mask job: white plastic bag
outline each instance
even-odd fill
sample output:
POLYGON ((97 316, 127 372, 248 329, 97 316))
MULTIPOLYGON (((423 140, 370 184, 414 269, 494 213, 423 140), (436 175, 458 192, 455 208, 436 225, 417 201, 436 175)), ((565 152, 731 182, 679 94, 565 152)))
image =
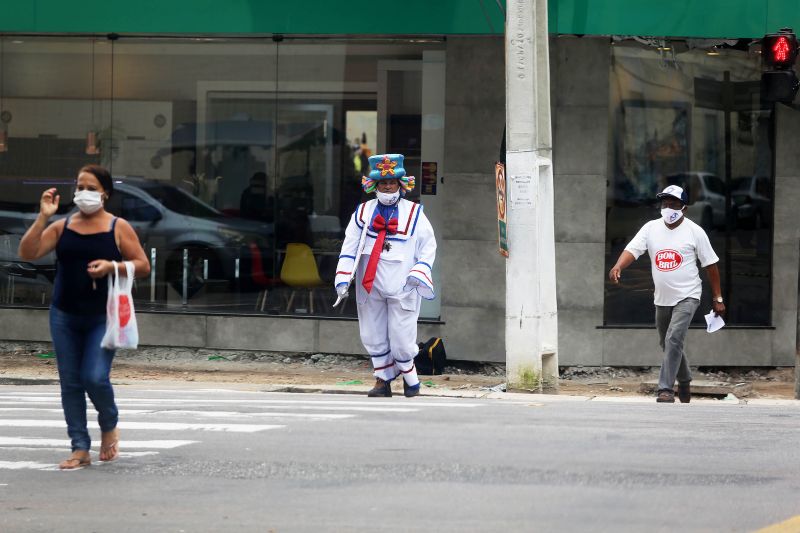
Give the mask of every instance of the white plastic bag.
POLYGON ((127 275, 120 284, 118 262, 113 262, 115 272, 113 276, 109 273, 108 280, 108 291, 106 331, 100 347, 113 350, 121 348, 136 349, 138 345, 138 330, 131 291, 134 278, 134 266, 132 262, 124 262, 127 275))

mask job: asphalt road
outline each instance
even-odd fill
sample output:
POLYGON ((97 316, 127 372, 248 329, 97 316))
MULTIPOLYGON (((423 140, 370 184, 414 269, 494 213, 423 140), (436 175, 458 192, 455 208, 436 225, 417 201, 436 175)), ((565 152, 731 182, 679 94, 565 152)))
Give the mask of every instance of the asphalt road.
POLYGON ((458 531, 616 532, 669 531, 754 531, 800 514, 800 407, 739 405, 711 401, 661 406, 651 401, 579 401, 572 398, 531 396, 520 401, 429 398, 369 399, 361 396, 270 393, 200 388, 173 384, 168 389, 117 386, 122 434, 120 460, 69 472, 58 471, 55 465, 69 454, 56 386, 0 386, 0 531, 174 531, 458 531))

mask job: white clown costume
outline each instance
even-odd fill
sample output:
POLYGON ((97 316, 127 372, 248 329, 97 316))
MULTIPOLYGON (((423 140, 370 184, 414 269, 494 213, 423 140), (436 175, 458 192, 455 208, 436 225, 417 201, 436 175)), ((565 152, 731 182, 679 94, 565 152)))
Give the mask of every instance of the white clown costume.
POLYGON ((377 198, 360 204, 352 216, 347 228, 334 282, 339 295, 345 294, 355 271, 354 281, 361 340, 373 363, 375 377, 385 382, 390 396, 389 382, 402 375, 404 380, 404 390, 412 390, 414 396, 420 387, 414 363, 414 358, 418 352, 416 341, 418 319, 422 298, 433 299, 435 295, 431 269, 435 259, 436 243, 432 226, 423 211, 422 205, 406 200, 402 196, 414 186, 414 177, 404 175, 402 154, 370 156, 370 177, 361 181, 366 192, 373 192, 381 179, 398 179, 400 183, 400 195, 392 205, 384 205, 377 198))

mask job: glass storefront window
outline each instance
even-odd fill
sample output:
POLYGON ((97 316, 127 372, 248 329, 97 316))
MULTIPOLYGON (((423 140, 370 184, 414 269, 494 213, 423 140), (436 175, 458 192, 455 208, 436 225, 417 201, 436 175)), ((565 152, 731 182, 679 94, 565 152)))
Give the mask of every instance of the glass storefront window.
POLYGON ((6 139, 4 149, 0 151, 0 305, 48 305, 55 273, 55 257, 52 253, 32 263, 19 261, 17 253, 20 238, 37 217, 40 196, 46 188, 56 187, 62 199, 55 221, 66 216, 73 208, 69 200, 73 194, 76 170, 85 164, 102 162, 96 149, 102 132, 108 131, 110 123, 110 47, 107 42, 88 38, 63 39, 0 36, 0 108, 0 128, 6 139))
MULTIPOLYGON (((669 52, 624 41, 612 46, 610 121, 610 175, 607 201, 606 270, 610 269, 623 249, 644 223, 660 217, 654 195, 670 183, 684 187, 689 197, 687 217, 704 227, 718 256, 723 293, 726 297, 727 322, 732 325, 769 325, 771 293, 772 150, 769 141, 771 121, 770 108, 759 100, 760 58, 746 49, 689 49, 681 42, 672 43, 669 52)), ((606 284, 604 322, 608 325, 654 324, 653 287, 647 254, 630 266, 621 285, 606 284)), ((710 290, 704 278, 703 298, 693 323, 704 324, 703 316, 711 307, 710 290)))
POLYGON ((419 174, 421 129, 421 72, 392 71, 393 63, 422 62, 423 51, 441 49, 441 43, 394 40, 169 38, 125 37, 118 39, 5 37, 2 63, 3 107, 14 118, 6 123, 9 150, 0 153, 0 279, 4 289, 0 305, 47 306, 52 288, 54 256, 27 265, 15 256, 19 238, 34 219, 42 189, 57 185, 62 199, 61 217, 75 210, 70 202, 76 170, 86 163, 99 163, 112 170, 116 190, 106 209, 130 221, 155 267, 150 278, 136 281, 135 296, 138 309, 244 314, 261 313, 281 315, 356 316, 353 300, 334 310, 332 282, 344 230, 361 196, 360 181, 370 155, 381 151, 406 150, 408 172, 419 174))

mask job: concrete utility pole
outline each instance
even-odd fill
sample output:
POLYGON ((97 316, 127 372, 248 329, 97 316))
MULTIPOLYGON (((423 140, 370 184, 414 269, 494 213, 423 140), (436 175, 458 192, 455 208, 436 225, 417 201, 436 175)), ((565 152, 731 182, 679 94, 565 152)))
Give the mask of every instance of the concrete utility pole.
POLYGON ((506 311, 505 328, 507 385, 508 389, 543 391, 558 389, 557 317, 555 262, 552 149, 547 10, 547 0, 508 0, 506 14, 506 168, 508 199, 508 235, 509 255, 506 268, 506 311))

